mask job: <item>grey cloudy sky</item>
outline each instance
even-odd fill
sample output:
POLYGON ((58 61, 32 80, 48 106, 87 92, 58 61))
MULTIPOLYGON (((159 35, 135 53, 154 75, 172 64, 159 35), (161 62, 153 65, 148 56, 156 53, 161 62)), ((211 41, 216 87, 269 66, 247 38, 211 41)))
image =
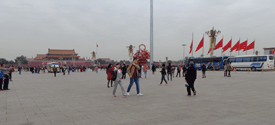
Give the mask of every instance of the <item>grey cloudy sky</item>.
MULTIPOLYGON (((48 48, 57 49, 75 49, 78 54, 83 57, 91 57, 91 52, 96 50, 96 42, 99 46, 98 51, 98 56, 104 58, 108 57, 115 60, 129 60, 128 53, 126 46, 130 44, 136 46, 135 51, 139 44, 145 44, 150 50, 150 0, 0 0, 0 58, 4 58, 11 60, 20 55, 24 55, 29 58, 34 57, 38 54, 47 54, 48 48)), ((194 48, 195 50, 205 31, 210 30, 213 26, 218 30, 222 30, 221 34, 217 38, 217 43, 224 35, 224 45, 229 41, 232 35, 234 45, 241 37, 241 42, 247 39, 249 44, 256 38, 256 49, 263 55, 263 47, 275 46, 275 27, 274 19, 275 5, 275 0, 154 0, 154 61, 163 60, 167 57, 172 60, 178 60, 183 58, 183 43, 188 44, 185 48, 185 55, 188 56, 189 48, 192 38, 192 31, 194 34, 194 48)), ((209 45, 209 39, 205 35, 205 44, 204 53, 207 53, 209 45)), ((221 55, 221 49, 214 52, 214 55, 221 55)), ((193 55, 198 56, 203 52, 200 50, 193 55)), ((247 54, 252 54, 253 50, 249 50, 247 54)), ((229 56, 229 50, 224 53, 229 56)), ((233 52, 232 55, 237 55, 237 52, 233 52)), ((245 55, 245 52, 240 53, 245 55)))

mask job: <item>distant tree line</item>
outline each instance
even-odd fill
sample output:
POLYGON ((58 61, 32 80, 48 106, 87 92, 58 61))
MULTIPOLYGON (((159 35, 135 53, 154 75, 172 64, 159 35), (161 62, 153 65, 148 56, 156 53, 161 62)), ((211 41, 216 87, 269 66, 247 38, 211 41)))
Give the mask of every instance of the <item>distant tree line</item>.
POLYGON ((22 55, 17 57, 13 60, 7 60, 4 58, 0 58, 0 63, 3 64, 20 64, 20 63, 24 64, 28 64, 27 57, 22 55))

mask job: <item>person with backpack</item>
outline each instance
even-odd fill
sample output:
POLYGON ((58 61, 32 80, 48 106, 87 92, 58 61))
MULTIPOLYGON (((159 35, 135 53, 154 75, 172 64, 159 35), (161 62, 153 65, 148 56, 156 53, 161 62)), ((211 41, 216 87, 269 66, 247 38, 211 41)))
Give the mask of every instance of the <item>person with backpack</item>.
POLYGON ((178 64, 176 77, 179 75, 180 78, 181 74, 181 68, 178 64))
POLYGON ((183 70, 182 75, 184 78, 187 70, 187 69, 186 65, 183 65, 182 70, 183 70))
POLYGON ((169 82, 169 75, 171 79, 172 82, 172 67, 170 62, 169 65, 167 67, 167 73, 168 75, 167 76, 169 82))
POLYGON ((128 69, 127 67, 127 72, 130 78, 130 83, 127 90, 127 95, 131 95, 129 93, 134 82, 135 82, 136 86, 137 94, 137 96, 140 96, 144 94, 140 93, 139 84, 139 72, 140 68, 138 64, 137 63, 137 58, 134 58, 133 61, 133 63, 129 65, 128 69))
POLYGON ((162 85, 163 79, 166 83, 167 86, 167 82, 165 78, 166 73, 165 68, 165 64, 162 65, 162 70, 160 71, 162 76, 161 79, 160 85, 162 85))
POLYGON ((123 64, 122 71, 122 79, 126 79, 127 68, 125 64, 123 64))
POLYGON ((111 80, 111 88, 113 83, 112 78, 112 70, 113 72, 112 68, 112 64, 108 64, 110 65, 108 66, 106 71, 108 83, 107 82, 107 87, 110 88, 109 84, 111 80))
POLYGON ((121 80, 122 76, 122 72, 120 68, 121 65, 119 64, 120 63, 116 64, 116 66, 113 72, 112 79, 113 81, 114 79, 114 83, 113 96, 116 97, 116 95, 115 95, 118 84, 120 85, 122 92, 124 98, 128 96, 127 95, 125 91, 124 90, 123 85, 121 80))
POLYGON ((206 67, 204 63, 203 63, 201 67, 202 73, 202 78, 206 78, 205 71, 206 73, 206 67))
POLYGON ((143 71, 145 75, 145 79, 147 77, 147 73, 148 67, 146 63, 143 67, 143 71))
POLYGON ((186 96, 191 96, 191 89, 193 92, 194 96, 196 95, 196 91, 194 85, 194 83, 197 77, 197 71, 195 67, 193 66, 194 64, 192 60, 189 64, 190 64, 190 67, 188 67, 187 72, 185 77, 185 81, 188 83, 187 90, 188 95, 186 96))

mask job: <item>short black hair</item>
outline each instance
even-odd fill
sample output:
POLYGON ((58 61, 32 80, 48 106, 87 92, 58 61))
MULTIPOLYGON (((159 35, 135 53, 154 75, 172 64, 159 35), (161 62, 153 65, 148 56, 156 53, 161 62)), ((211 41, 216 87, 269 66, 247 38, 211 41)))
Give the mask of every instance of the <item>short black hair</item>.
POLYGON ((120 65, 120 63, 118 63, 115 65, 120 65))
POLYGON ((165 64, 162 64, 162 67, 165 67, 165 64))
POLYGON ((2 62, 1 64, 1 68, 3 66, 2 62))
POLYGON ((137 60, 137 58, 133 58, 133 62, 135 60, 137 60))

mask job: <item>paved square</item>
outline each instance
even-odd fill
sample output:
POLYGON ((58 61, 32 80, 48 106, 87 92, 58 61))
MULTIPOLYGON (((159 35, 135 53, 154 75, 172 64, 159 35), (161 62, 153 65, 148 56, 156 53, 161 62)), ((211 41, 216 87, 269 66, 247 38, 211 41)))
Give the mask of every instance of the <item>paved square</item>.
MULTIPOLYGON (((261 72, 250 72, 250 75, 245 72, 232 73, 232 78, 223 77, 223 72, 219 71, 214 72, 210 71, 206 72, 207 78, 203 79, 200 71, 198 71, 198 78, 195 83, 195 87, 197 91, 197 96, 188 97, 184 83, 184 78, 173 78, 173 81, 169 81, 168 86, 163 85, 159 86, 161 76, 159 72, 154 75, 148 71, 148 77, 140 79, 140 89, 143 96, 136 96, 136 88, 133 84, 130 94, 127 98, 123 98, 120 87, 117 88, 116 99, 112 95, 113 88, 107 88, 106 71, 101 71, 97 74, 94 72, 89 71, 85 73, 73 73, 63 76, 60 72, 55 78, 51 73, 32 74, 28 72, 24 72, 19 76, 17 72, 13 73, 13 80, 10 84, 8 91, 0 91, 0 124, 3 125, 103 125, 150 125, 154 124, 167 125, 196 125, 200 124, 205 125, 270 125, 275 123, 275 84, 274 80, 275 76, 275 72, 266 72, 262 75, 261 72)), ((129 78, 127 74, 127 79, 122 81, 125 91, 129 83, 129 78)))

